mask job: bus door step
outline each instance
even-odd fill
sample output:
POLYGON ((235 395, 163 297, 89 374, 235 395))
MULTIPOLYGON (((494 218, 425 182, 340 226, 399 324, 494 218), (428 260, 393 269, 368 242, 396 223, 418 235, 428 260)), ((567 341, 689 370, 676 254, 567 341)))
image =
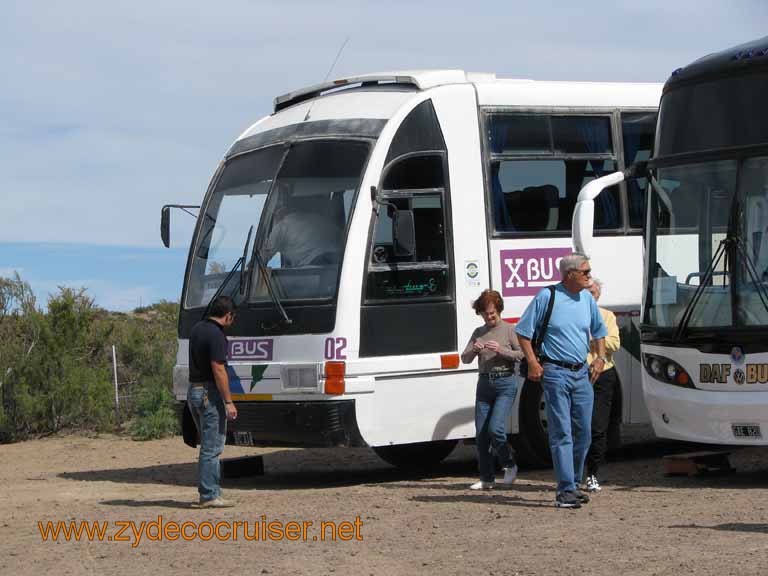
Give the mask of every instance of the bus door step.
POLYGON ((693 476, 707 474, 719 474, 732 473, 736 470, 731 465, 729 459, 730 451, 700 451, 695 452, 667 455, 662 457, 664 465, 665 473, 672 476, 678 475, 693 476))
POLYGON ((254 476, 260 476, 264 475, 264 467, 263 456, 247 456, 243 457, 231 458, 221 460, 221 473, 224 478, 234 478, 254 476))

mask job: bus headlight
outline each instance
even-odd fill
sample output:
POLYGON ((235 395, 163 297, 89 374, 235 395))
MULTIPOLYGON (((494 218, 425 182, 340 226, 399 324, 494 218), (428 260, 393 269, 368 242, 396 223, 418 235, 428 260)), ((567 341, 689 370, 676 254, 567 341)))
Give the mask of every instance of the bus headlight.
POLYGON ((653 354, 643 353, 643 364, 646 370, 653 378, 666 383, 687 388, 695 388, 689 375, 684 368, 673 360, 653 354))
POLYGON ((281 387, 283 392, 315 392, 320 391, 320 381, 319 366, 316 362, 312 364, 293 364, 283 365, 280 367, 281 387))

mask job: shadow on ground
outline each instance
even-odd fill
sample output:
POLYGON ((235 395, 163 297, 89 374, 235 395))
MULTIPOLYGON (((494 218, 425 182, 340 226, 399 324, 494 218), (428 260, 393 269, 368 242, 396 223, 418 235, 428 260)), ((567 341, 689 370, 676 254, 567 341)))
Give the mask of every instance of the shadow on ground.
POLYGON ((681 525, 670 525, 669 528, 686 529, 711 530, 741 532, 750 532, 768 534, 768 524, 764 523, 726 523, 722 524, 709 526, 693 524, 681 525))
MULTIPOLYGON (((274 451, 264 455, 265 475, 224 479, 226 489, 255 490, 327 489, 335 487, 377 484, 393 489, 416 488, 426 490, 463 491, 477 473, 473 446, 460 445, 447 460, 427 471, 410 471, 397 469, 383 462, 370 449, 290 449, 274 451), (439 478, 440 482, 424 482, 439 478)), ((768 483, 768 451, 744 451, 744 458, 733 447, 732 461, 738 472, 731 474, 688 477, 665 476, 661 458, 666 455, 714 448, 677 442, 645 439, 639 442, 627 443, 604 468, 607 484, 618 490, 646 490, 699 486, 711 488, 765 488, 768 483)), ((61 473, 60 478, 82 481, 159 484, 196 487, 197 467, 194 454, 190 452, 191 461, 187 463, 116 469, 93 470, 61 473)), ((525 481, 514 486, 516 491, 531 492, 551 489, 553 481, 552 471, 547 469, 529 470, 522 468, 519 475, 525 481)))

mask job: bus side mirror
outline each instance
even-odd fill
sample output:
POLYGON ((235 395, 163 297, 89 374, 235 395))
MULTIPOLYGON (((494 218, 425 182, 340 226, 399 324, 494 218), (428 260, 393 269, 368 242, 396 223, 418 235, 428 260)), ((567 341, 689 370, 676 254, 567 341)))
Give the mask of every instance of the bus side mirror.
POLYGON ((572 240, 574 252, 589 255, 592 240, 594 219, 594 200, 578 200, 574 210, 572 224, 572 240))
POLYGON ((170 245, 170 205, 164 205, 161 210, 161 223, 160 228, 161 238, 164 245, 167 249, 170 245))
POLYGON ((583 187, 578 196, 572 219, 572 240, 574 252, 580 253, 590 257, 593 234, 594 220, 594 199, 606 188, 624 181, 625 177, 625 172, 617 172, 592 180, 583 187))
POLYGON ((412 210, 407 210, 401 209, 396 211, 393 217, 393 228, 392 233, 395 256, 405 256, 409 257, 414 255, 416 242, 415 237, 415 232, 414 215, 412 210))
POLYGON ((164 205, 161 210, 161 224, 160 229, 162 242, 167 249, 170 245, 170 208, 178 208, 196 218, 194 214, 189 211, 189 209, 199 209, 200 205, 189 205, 172 204, 168 205, 164 205))

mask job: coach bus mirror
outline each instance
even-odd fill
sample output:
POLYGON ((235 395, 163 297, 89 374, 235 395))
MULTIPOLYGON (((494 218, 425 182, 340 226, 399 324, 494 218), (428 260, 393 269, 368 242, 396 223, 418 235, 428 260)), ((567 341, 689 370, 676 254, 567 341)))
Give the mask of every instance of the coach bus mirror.
POLYGON ((627 168, 623 172, 625 180, 646 178, 648 175, 648 161, 638 161, 627 168))
POLYGON ((161 238, 164 245, 167 249, 170 245, 170 206, 166 205, 161 208, 161 238))
MULTIPOLYGON (((168 205, 164 205, 161 210, 161 238, 165 248, 170 246, 170 208, 176 208, 180 209, 194 218, 198 217, 189 210, 192 209, 199 209, 200 205, 191 205, 172 204, 168 205)), ((211 219, 215 224, 215 219, 206 214, 206 218, 211 219)))
POLYGON ((578 196, 572 219, 572 241, 574 251, 590 257, 593 234, 594 218, 594 199, 606 188, 624 181, 625 177, 625 172, 616 172, 588 182, 581 190, 578 196))
POLYGON ((412 210, 408 210, 400 209, 395 212, 393 219, 393 228, 392 233, 395 256, 412 256, 415 252, 415 232, 414 215, 412 210))
POLYGON ((375 202, 377 198, 377 189, 375 185, 371 185, 370 190, 370 194, 372 202, 375 202))

